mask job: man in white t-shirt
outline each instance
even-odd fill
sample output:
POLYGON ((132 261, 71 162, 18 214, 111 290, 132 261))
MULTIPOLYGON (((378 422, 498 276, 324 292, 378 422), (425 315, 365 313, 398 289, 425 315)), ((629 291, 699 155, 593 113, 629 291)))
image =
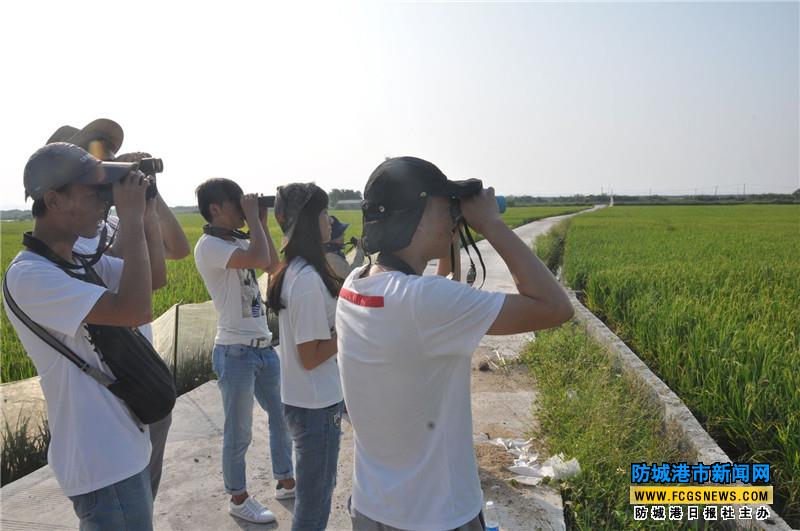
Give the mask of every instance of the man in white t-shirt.
MULTIPOLYGON (((101 162, 76 145, 55 142, 40 149, 29 160, 24 171, 25 194, 33 199, 34 229, 23 240, 27 248, 15 257, 5 275, 8 293, 22 312, 82 358, 86 363, 113 378, 113 374, 90 342, 86 324, 137 327, 152 320, 152 291, 166 283, 162 244, 157 234, 158 223, 154 203, 145 201, 146 178, 130 164, 101 162), (99 185, 112 185, 114 203, 125 226, 125 251, 121 259, 102 255, 93 267, 108 287, 99 286, 71 276, 66 271, 84 272, 72 253, 78 237, 93 237, 108 207, 99 185), (161 254, 160 264, 149 258, 161 254)), ((46 401, 51 440, 47 459, 62 489, 70 499, 83 528, 152 530, 152 497, 148 469, 151 448, 147 428, 134 420, 122 401, 34 333, 9 308, 9 298, 5 300, 6 312, 24 347, 35 364, 46 401)))
POLYGON ((364 221, 364 242, 367 253, 380 252, 377 263, 353 271, 343 284, 337 308, 338 358, 346 404, 354 431, 355 460, 351 515, 354 529, 360 531, 484 529, 481 492, 473 444, 470 392, 470 358, 484 334, 513 334, 560 325, 573 315, 569 299, 550 272, 500 218, 493 189, 483 190, 479 180, 451 182, 436 166, 413 156, 387 159, 372 174, 366 186, 362 206, 364 221), (420 276, 430 260, 448 258, 458 217, 457 201, 467 223, 487 238, 505 262, 517 283, 518 294, 484 292, 438 275, 420 276))
MULTIPOLYGON (((60 126, 50 137, 46 143, 63 142, 74 144, 89 152, 102 161, 138 162, 150 154, 142 152, 127 153, 117 156, 124 138, 122 127, 113 120, 101 118, 89 123, 81 129, 68 125, 60 126)), ((179 222, 157 190, 154 200, 164 257, 169 260, 180 260, 188 256, 190 250, 187 239, 179 222)), ((164 451, 172 418, 171 413, 163 419, 148 426, 152 449, 149 470, 153 499, 157 495, 162 473, 164 451)), ((92 238, 79 237, 75 247, 85 254, 93 254, 102 250, 100 237, 105 229, 106 238, 111 239, 119 229, 119 217, 109 214, 98 228, 97 234, 92 238)), ((109 256, 122 257, 124 238, 114 238, 114 245, 105 251, 109 256)), ((152 326, 148 323, 139 328, 143 335, 152 343, 152 326)), ((154 184, 155 176, 149 176, 154 184)))
POLYGON ((275 520, 274 514, 247 493, 245 455, 252 439, 252 411, 255 398, 268 414, 270 449, 274 477, 277 481, 276 498, 288 498, 294 496, 294 480, 290 439, 281 401, 280 362, 273 348, 255 270, 272 271, 279 261, 267 227, 267 207, 259 207, 258 198, 255 194, 244 195, 237 183, 227 179, 209 179, 196 189, 200 212, 208 223, 194 250, 196 265, 212 298, 218 316, 217 331, 212 359, 222 397, 225 416, 222 466, 225 491, 231 495, 229 513, 252 523, 267 523, 275 520), (246 222, 250 230, 250 235, 240 232, 246 222))

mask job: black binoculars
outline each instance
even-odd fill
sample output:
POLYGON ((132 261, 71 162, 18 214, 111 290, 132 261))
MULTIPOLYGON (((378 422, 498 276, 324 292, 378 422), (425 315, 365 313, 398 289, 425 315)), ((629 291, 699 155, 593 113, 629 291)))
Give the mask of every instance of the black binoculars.
POLYGON ((138 164, 138 169, 142 172, 147 175, 152 175, 163 172, 163 163, 162 159, 156 158, 142 158, 138 164))
POLYGON ((259 207, 274 208, 275 202, 275 196, 259 196, 258 201, 259 207))
MULTIPOLYGON (((163 172, 163 163, 162 159, 156 158, 141 158, 132 169, 137 170, 149 176, 163 172)), ((108 184, 100 187, 98 194, 109 206, 113 206, 114 202, 112 185, 108 184)), ((155 182, 153 181, 148 184, 146 192, 146 199, 152 199, 157 195, 158 191, 155 182)))

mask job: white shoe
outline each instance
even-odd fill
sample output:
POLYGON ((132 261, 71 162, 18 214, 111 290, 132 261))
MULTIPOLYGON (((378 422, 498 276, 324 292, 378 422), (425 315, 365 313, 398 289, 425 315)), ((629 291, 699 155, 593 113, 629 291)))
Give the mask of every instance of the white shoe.
POLYGON ((275 518, 274 514, 262 505, 250 495, 243 503, 239 505, 229 502, 229 513, 234 516, 252 523, 262 524, 274 522, 275 518))
POLYGON ((275 499, 279 500, 286 499, 295 498, 295 486, 290 489, 282 486, 279 482, 276 487, 275 495, 275 499))

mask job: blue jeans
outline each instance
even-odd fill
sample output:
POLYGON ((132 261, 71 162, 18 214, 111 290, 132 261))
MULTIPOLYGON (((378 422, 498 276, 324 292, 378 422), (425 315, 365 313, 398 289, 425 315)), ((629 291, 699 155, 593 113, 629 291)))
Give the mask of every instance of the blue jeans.
POLYGON ((292 531, 320 531, 326 528, 331 506, 332 496, 336 481, 338 458, 341 434, 341 420, 344 402, 340 402, 329 407, 318 409, 309 409, 285 405, 286 418, 294 441, 297 473, 296 478, 296 495, 292 531))
POLYGON ((80 520, 79 530, 84 531, 99 531, 123 529, 130 531, 152 531, 153 501, 148 468, 145 468, 142 472, 111 485, 85 494, 69 497, 72 502, 75 513, 80 520))
POLYGON ((287 427, 280 395, 280 363, 276 353, 271 347, 257 348, 244 345, 215 345, 212 354, 212 366, 218 377, 218 385, 221 391, 224 412, 223 457, 222 467, 225 491, 229 494, 236 495, 246 492, 246 469, 245 456, 252 439, 252 417, 254 397, 262 408, 268 413, 270 450, 274 480, 293 478, 291 441, 287 427))

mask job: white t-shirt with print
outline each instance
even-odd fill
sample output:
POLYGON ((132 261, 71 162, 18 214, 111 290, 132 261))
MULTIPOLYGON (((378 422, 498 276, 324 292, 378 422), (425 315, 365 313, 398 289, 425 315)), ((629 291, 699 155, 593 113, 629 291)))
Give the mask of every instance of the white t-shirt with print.
POLYGON ((284 273, 281 295, 281 301, 285 307, 279 313, 280 342, 278 349, 281 366, 281 396, 284 404, 311 409, 324 408, 340 402, 343 398, 336 356, 333 356, 311 370, 305 370, 300 360, 297 345, 314 340, 325 340, 331 338, 335 321, 336 299, 330 294, 316 270, 302 258, 294 258, 284 273))
POLYGON ((220 345, 247 344, 253 339, 266 338, 268 344, 272 337, 267 325, 265 310, 255 272, 251 269, 239 269, 227 268, 227 264, 232 254, 238 249, 247 250, 249 246, 249 240, 235 239, 231 241, 204 234, 199 239, 194 250, 195 262, 213 301, 218 317, 215 343, 220 345))
MULTIPOLYGON (((100 234, 104 225, 107 229, 107 238, 111 238, 117 231, 119 226, 119 218, 113 215, 109 215, 106 221, 98 227, 98 234, 93 238, 89 238, 79 237, 74 246, 74 249, 83 254, 94 254, 97 250, 99 243, 100 234)), ((148 323, 138 327, 140 332, 148 339, 152 345, 153 339, 152 324, 148 323)))
POLYGON ((381 523, 402 529, 435 531, 457 528, 477 516, 482 507, 482 496, 474 453, 470 396, 471 356, 502 308, 505 298, 501 293, 485 292, 439 276, 418 276, 392 271, 358 279, 364 268, 358 268, 349 275, 340 294, 337 310, 338 356, 346 405, 354 430, 355 459, 352 501, 353 507, 366 516, 381 523))
MULTIPOLYGON (((25 350, 36 366, 46 403, 51 440, 48 452, 48 461, 62 489, 67 496, 84 494, 113 484, 141 472, 149 464, 150 444, 148 429, 140 431, 120 400, 77 367, 59 352, 49 346, 16 317, 6 304, 6 312, 25 350)), ((111 370, 102 362, 90 343, 83 321, 100 297, 106 292, 105 288, 70 277, 51 262, 35 253, 24 251, 16 256, 6 273, 8 288, 17 305, 33 320, 48 330, 60 341, 91 365, 99 368, 113 377, 111 370)), ((118 289, 122 270, 122 260, 104 255, 93 267, 113 293, 118 289)))

